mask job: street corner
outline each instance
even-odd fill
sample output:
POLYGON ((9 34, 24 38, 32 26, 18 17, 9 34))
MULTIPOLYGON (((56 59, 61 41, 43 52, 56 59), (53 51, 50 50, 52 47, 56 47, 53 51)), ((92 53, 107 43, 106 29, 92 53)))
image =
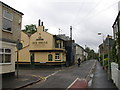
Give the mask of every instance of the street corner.
POLYGON ((17 87, 14 88, 18 89, 22 89, 23 88, 31 85, 41 81, 42 80, 40 76, 34 75, 25 75, 25 76, 17 81, 21 82, 19 81, 21 81, 22 84, 17 86, 17 87), (23 79, 24 78, 26 78, 24 80, 26 81, 23 81, 23 79))
POLYGON ((19 75, 17 78, 16 76, 14 77, 8 78, 4 80, 3 78, 3 89, 11 88, 12 90, 12 88, 15 89, 20 89, 28 86, 38 82, 41 81, 41 78, 38 77, 34 75, 19 75))
POLYGON ((71 85, 70 84, 67 90, 76 89, 74 88, 81 89, 79 88, 83 89, 88 88, 88 83, 86 79, 84 79, 76 78, 71 85))

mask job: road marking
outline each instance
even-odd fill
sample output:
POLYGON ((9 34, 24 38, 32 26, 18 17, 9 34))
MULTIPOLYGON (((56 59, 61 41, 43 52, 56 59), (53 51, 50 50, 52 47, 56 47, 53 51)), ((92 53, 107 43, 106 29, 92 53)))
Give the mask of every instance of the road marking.
POLYGON ((89 88, 92 84, 92 78, 88 83, 88 86, 89 88))
POLYGON ((55 75, 56 74, 62 70, 59 70, 45 77, 47 79, 50 77, 55 75))
POLYGON ((87 88, 88 86, 87 80, 85 79, 76 78, 73 82, 74 83, 72 83, 68 86, 67 90, 74 88, 87 88))
POLYGON ((78 78, 77 78, 67 87, 69 88, 78 80, 80 79, 78 78))
POLYGON ((31 76, 36 77, 42 79, 42 81, 45 81, 50 77, 56 74, 62 70, 57 70, 59 71, 56 71, 53 73, 45 77, 34 75, 31 76))

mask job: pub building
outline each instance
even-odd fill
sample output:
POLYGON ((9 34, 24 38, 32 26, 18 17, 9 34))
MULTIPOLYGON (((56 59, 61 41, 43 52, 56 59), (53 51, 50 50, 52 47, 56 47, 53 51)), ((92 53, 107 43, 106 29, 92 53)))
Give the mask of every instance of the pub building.
POLYGON ((21 31, 21 43, 23 44, 23 48, 20 50, 19 51, 19 57, 18 61, 19 65, 30 65, 32 66, 39 65, 37 66, 41 65, 39 66, 46 65, 65 65, 66 61, 66 52, 64 42, 65 41, 59 38, 55 35, 53 35, 47 32, 44 26, 43 27, 43 23, 42 21, 41 23, 39 19, 39 23, 37 30, 34 34, 30 35, 26 34, 25 32, 21 31))

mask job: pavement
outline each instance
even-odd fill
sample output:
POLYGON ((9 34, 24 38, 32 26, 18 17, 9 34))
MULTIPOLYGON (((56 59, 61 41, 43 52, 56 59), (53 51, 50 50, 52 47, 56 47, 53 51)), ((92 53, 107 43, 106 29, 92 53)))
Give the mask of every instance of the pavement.
POLYGON ((107 71, 103 70, 103 69, 99 62, 97 60, 96 67, 94 73, 94 75, 92 81, 92 85, 88 88, 107 88, 117 90, 117 86, 116 88, 115 84, 113 84, 112 80, 108 80, 108 78, 107 71))
POLYGON ((40 78, 35 76, 25 75, 20 75, 17 77, 16 75, 14 76, 2 78, 2 89, 6 89, 4 90, 9 89, 7 90, 11 89, 9 90, 13 89, 11 90, 15 89, 19 89, 25 87, 34 83, 36 83, 40 81, 42 79, 40 78))

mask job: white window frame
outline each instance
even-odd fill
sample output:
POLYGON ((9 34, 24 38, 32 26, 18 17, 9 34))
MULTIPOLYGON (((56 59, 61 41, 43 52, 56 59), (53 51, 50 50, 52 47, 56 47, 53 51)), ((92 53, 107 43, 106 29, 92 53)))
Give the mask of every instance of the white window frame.
MULTIPOLYGON (((13 14, 7 11, 7 10, 3 10, 3 18, 2 19, 6 19, 12 22, 13 25, 13 14), (12 15, 12 18, 11 19, 5 16, 5 12, 6 12, 12 15)), ((11 31, 8 31, 9 30, 3 29, 3 26, 2 26, 2 29, 4 31, 12 33, 12 26, 11 26, 11 31)), ((3 21, 3 20, 2 20, 3 21)), ((2 22, 3 23, 3 22, 2 22)))
POLYGON ((0 48, 1 49, 3 49, 3 52, 0 52, 1 56, 3 53, 3 59, 4 57, 3 62, 0 63, 1 64, 11 64, 11 59, 12 61, 11 57, 12 59, 12 52, 11 54, 12 50, 13 49, 7 48, 0 48), (5 55, 11 55, 10 62, 5 62, 5 55), (10 53, 6 53, 5 50, 7 49, 11 50, 10 53))
POLYGON ((55 60, 60 60, 60 53, 55 53, 55 60), (56 57, 57 57, 57 58, 56 59, 56 57))

